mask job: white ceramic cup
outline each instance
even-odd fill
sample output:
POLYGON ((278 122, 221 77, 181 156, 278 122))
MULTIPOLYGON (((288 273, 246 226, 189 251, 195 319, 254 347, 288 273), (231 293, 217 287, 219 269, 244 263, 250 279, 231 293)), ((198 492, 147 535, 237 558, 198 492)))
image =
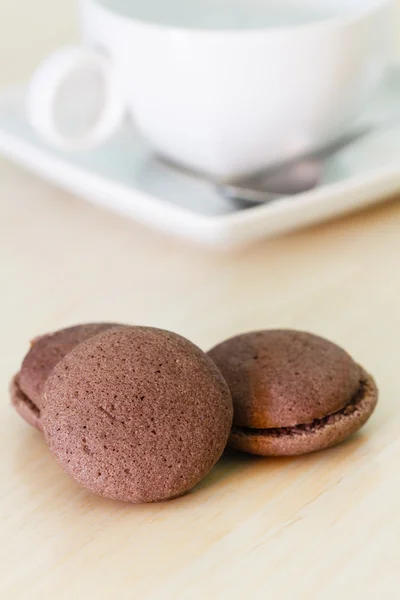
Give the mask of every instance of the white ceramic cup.
MULTIPOLYGON (((28 96, 28 111, 31 123, 50 143, 64 149, 75 150, 96 146, 115 132, 126 114, 133 118, 136 126, 155 152, 178 164, 220 179, 233 179, 320 144, 329 137, 340 133, 361 109, 384 75, 389 53, 387 19, 391 5, 391 0, 280 0, 280 7, 311 7, 329 5, 332 16, 297 24, 244 28, 192 27, 144 18, 125 14, 118 9, 119 0, 83 0, 81 13, 85 43, 81 46, 62 49, 43 62, 33 76, 28 96), (96 90, 96 103, 83 129, 68 130, 60 117, 60 98, 68 93, 84 104, 86 87, 96 90)), ((156 0, 132 0, 130 5, 147 2, 156 6, 156 0)), ((268 6, 279 0, 256 0, 268 6)), ((171 0, 163 0, 163 7, 167 9, 171 0)))

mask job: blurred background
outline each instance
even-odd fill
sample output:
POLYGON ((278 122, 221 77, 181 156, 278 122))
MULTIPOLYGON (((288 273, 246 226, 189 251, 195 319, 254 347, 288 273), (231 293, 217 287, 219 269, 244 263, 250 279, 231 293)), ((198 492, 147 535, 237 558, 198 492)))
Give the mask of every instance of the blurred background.
MULTIPOLYGON (((352 332, 347 330, 348 316, 336 306, 346 306, 351 288, 346 284, 367 265, 370 270, 376 265, 378 279, 384 278, 386 267, 378 259, 392 243, 391 237, 381 238, 381 228, 395 227, 394 202, 282 237, 263 241, 227 254, 201 248, 152 231, 108 212, 96 209, 72 195, 45 183, 9 162, 1 159, 3 224, 2 255, 6 309, 16 311, 21 322, 18 331, 18 347, 22 350, 27 339, 41 331, 80 321, 102 319, 143 322, 179 330, 204 346, 210 346, 224 335, 261 326, 294 326, 316 330, 333 338, 344 337, 352 345, 357 344, 352 332), (379 236, 380 244, 373 250, 373 236, 379 236), (25 293, 28 288, 31 304, 27 306, 25 293), (330 294, 331 289, 340 290, 340 297, 330 294), (342 323, 331 319, 332 312, 342 323), (365 232, 370 225, 368 237, 365 232)), ((23 2, 12 0, 2 0, 0 4, 0 84, 5 85, 27 81, 40 61, 56 48, 80 40, 77 3, 70 0, 23 2)), ((7 318, 3 324, 11 337, 15 325, 7 318)), ((364 294, 362 311, 366 314, 369 297, 364 294)))
POLYGON ((0 8, 2 17, 2 33, 0 43, 0 57, 1 79, 3 84, 14 83, 20 83, 29 79, 39 62, 48 54, 64 44, 79 41, 78 3, 70 0, 61 0, 55 3, 50 0, 39 0, 32 2, 2 0, 0 8), (21 31, 21 35, 18 35, 17 31, 21 31))

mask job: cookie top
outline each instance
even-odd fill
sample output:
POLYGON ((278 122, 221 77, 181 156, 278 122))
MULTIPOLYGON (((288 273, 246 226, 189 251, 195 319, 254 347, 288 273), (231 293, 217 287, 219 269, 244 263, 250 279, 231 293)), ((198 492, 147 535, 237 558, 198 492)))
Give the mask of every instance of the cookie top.
POLYGON ((140 502, 158 501, 181 495, 197 484, 209 471, 224 450, 232 422, 232 402, 228 387, 214 363, 198 347, 179 335, 155 328, 126 326, 108 330, 79 345, 59 362, 47 381, 44 392, 42 414, 43 429, 50 448, 66 471, 83 486, 100 495, 125 501, 140 502))
POLYGON ((266 330, 239 335, 223 342, 210 350, 209 355, 219 368, 227 382, 232 394, 234 409, 234 425, 255 428, 271 428, 290 427, 300 424, 306 424, 341 410, 358 391, 360 379, 360 368, 344 350, 325 339, 309 333, 289 330, 266 330))
POLYGON ((48 377, 58 362, 71 350, 78 344, 99 333, 117 325, 108 323, 92 323, 78 325, 56 331, 39 337, 33 340, 31 347, 23 361, 18 378, 18 382, 22 393, 26 395, 33 404, 40 409, 41 405, 41 399, 44 385, 48 377))

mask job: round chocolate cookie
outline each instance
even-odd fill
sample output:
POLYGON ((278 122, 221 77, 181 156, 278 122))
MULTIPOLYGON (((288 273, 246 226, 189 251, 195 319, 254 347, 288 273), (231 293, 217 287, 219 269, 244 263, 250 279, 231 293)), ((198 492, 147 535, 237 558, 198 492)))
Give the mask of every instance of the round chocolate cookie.
POLYGON ((19 373, 12 380, 10 386, 11 401, 17 412, 31 425, 39 430, 42 430, 40 414, 43 388, 49 375, 57 363, 71 350, 78 344, 99 333, 117 325, 108 323, 92 323, 78 325, 56 331, 36 338, 32 341, 30 349, 24 359, 19 373))
POLYGON ((228 386, 210 358, 192 343, 177 334, 154 328, 125 326, 108 330, 79 345, 59 362, 46 382, 43 398, 42 415, 43 430, 50 448, 64 469, 79 483, 93 492, 106 497, 134 502, 149 502, 165 500, 184 494, 202 480, 222 454, 228 438, 232 422, 232 403, 228 386))
POLYGON ((229 440, 230 447, 246 452, 261 455, 286 456, 307 453, 335 445, 357 431, 368 419, 376 406, 378 393, 373 378, 357 365, 345 351, 327 340, 309 333, 287 330, 270 330, 242 334, 225 341, 213 348, 209 353, 225 378, 231 391, 234 408, 233 428, 229 440))

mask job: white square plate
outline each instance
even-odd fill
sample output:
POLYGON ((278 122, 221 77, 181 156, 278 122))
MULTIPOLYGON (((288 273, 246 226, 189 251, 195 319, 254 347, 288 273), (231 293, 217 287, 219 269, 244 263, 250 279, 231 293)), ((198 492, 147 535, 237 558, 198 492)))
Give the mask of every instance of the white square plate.
MULTIPOLYGON (((60 152, 46 145, 28 124, 24 107, 25 90, 21 87, 3 91, 0 95, 0 152, 43 177, 95 204, 105 207, 155 228, 211 246, 220 247, 234 247, 269 235, 276 234, 328 219, 383 200, 400 188, 400 113, 397 125, 395 115, 393 126, 380 129, 343 150, 327 162, 323 179, 318 187, 310 191, 262 205, 240 208, 220 196, 211 185, 174 170, 157 161, 131 124, 127 123, 113 139, 95 150, 76 153, 60 152)), ((396 113, 396 106, 400 97, 400 70, 395 69, 362 121, 396 113)))

